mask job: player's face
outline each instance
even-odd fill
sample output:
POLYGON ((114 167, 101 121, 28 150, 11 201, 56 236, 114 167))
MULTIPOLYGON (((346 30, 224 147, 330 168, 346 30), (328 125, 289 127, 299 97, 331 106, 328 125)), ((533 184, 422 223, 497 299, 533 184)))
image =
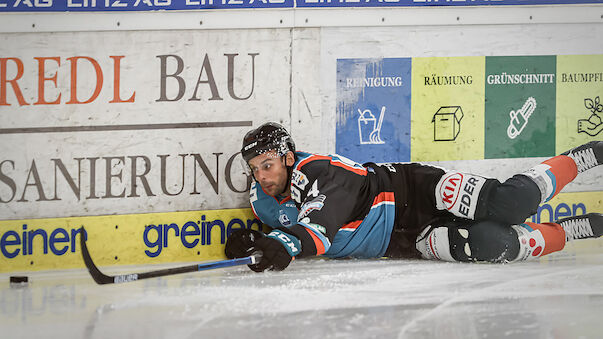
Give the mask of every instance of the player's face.
POLYGON ((271 196, 275 196, 281 193, 285 195, 289 195, 289 186, 287 180, 288 176, 287 169, 285 165, 285 160, 290 165, 289 157, 292 157, 292 152, 288 153, 287 156, 283 157, 278 156, 275 151, 270 151, 252 158, 249 162, 249 166, 255 178, 259 183, 265 192, 271 196))

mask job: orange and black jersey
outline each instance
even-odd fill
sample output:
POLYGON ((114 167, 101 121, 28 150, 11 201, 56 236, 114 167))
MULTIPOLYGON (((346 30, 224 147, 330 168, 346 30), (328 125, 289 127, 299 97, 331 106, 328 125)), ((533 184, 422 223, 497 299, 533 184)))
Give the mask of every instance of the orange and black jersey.
POLYGON ((351 257, 366 258, 383 256, 388 246, 395 219, 395 205, 393 192, 384 190, 388 186, 372 167, 366 167, 338 155, 319 155, 296 151, 296 162, 292 171, 291 186, 291 198, 295 201, 298 212, 297 222, 286 228, 288 232, 299 238, 302 244, 301 256, 320 255, 337 258, 342 257, 351 257))
POLYGON ((451 221, 455 217, 445 209, 439 210, 436 205, 436 186, 446 171, 440 168, 414 163, 359 164, 338 155, 320 155, 296 151, 296 160, 291 177, 291 197, 296 206, 280 203, 260 189, 252 189, 251 203, 255 213, 263 222, 278 227, 300 239, 302 246, 301 256, 322 255, 335 258, 348 257, 366 258, 386 256, 401 257, 416 257, 414 243, 416 237, 424 227, 436 221, 441 222, 451 221))

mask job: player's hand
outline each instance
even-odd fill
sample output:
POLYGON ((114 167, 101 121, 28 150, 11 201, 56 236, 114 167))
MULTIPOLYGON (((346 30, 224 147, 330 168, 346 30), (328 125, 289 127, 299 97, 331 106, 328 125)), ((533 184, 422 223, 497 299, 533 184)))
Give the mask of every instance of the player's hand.
POLYGON ((285 269, 288 266, 295 256, 301 252, 301 242, 294 236, 277 229, 272 231, 268 236, 260 239, 256 242, 253 251, 258 251, 262 254, 260 262, 254 265, 248 265, 254 272, 262 272, 267 269, 280 271, 285 269))
POLYGON ((225 249, 225 253, 226 257, 230 259, 246 257, 250 255, 253 251, 255 245, 258 240, 266 236, 264 233, 255 230, 247 229, 240 229, 231 233, 226 242, 225 249))

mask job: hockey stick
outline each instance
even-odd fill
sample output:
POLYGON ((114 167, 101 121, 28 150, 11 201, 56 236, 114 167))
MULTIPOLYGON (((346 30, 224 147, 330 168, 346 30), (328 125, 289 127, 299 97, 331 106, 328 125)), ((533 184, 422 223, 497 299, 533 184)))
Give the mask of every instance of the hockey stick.
POLYGON ((258 253, 254 253, 250 256, 246 257, 212 262, 196 264, 178 267, 163 269, 141 273, 136 273, 112 276, 106 275, 99 270, 92 260, 86 245, 85 234, 85 229, 81 226, 80 239, 81 250, 84 262, 88 270, 94 281, 98 284, 113 284, 129 282, 144 279, 170 275, 200 271, 249 264, 253 264, 258 263, 261 255, 258 253))

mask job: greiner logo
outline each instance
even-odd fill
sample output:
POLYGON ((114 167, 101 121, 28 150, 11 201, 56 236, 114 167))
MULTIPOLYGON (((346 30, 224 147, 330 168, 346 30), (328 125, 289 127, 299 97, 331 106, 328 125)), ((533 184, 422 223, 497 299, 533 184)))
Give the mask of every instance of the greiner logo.
POLYGON ((176 223, 152 225, 146 226, 143 235, 144 244, 150 249, 144 251, 147 256, 152 257, 156 257, 160 255, 163 249, 169 246, 169 239, 171 233, 173 238, 179 238, 181 244, 185 247, 190 249, 198 245, 211 245, 212 241, 212 229, 217 225, 220 231, 220 244, 225 244, 227 236, 237 229, 251 229, 255 223, 259 231, 262 231, 262 223, 257 219, 247 219, 246 221, 236 218, 226 221, 218 219, 211 221, 205 221, 206 216, 202 215, 200 221, 189 221, 180 226, 176 223))
POLYGON ((569 203, 561 202, 557 204, 553 204, 545 203, 538 207, 537 213, 532 216, 529 220, 535 223, 539 223, 554 222, 559 219, 571 216, 582 215, 587 213, 587 205, 584 201, 580 201, 575 203, 569 203))
MULTIPOLYGON (((143 235, 143 241, 147 248, 144 252, 147 256, 152 258, 160 255, 163 249, 168 247, 170 238, 179 238, 181 244, 188 249, 200 245, 212 245, 212 236, 220 236, 220 244, 224 244, 227 238, 235 229, 250 229, 255 225, 255 229, 262 231, 262 223, 257 219, 243 219, 235 218, 223 220, 217 219, 210 221, 206 221, 206 216, 202 215, 198 222, 189 221, 180 226, 176 223, 170 223, 146 226, 143 235)), ((74 253, 79 247, 77 235, 81 233, 79 226, 72 229, 57 227, 53 229, 44 229, 40 228, 30 229, 27 224, 23 224, 21 232, 10 230, 0 233, 0 251, 5 259, 13 259, 19 256, 32 256, 36 257, 48 255, 62 256, 68 252, 74 253)), ((88 239, 88 232, 83 235, 88 239)))

